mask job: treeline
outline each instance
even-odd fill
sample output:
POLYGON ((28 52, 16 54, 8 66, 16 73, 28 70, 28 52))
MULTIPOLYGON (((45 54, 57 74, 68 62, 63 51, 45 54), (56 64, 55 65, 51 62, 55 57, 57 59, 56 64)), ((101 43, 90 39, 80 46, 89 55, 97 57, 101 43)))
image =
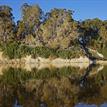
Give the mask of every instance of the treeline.
MULTIPOLYGON (((26 3, 21 7, 22 11, 22 16, 21 20, 17 21, 17 23, 14 22, 14 18, 12 13, 12 9, 8 6, 2 5, 4 6, 0 6, 0 45, 2 50, 8 55, 10 54, 10 56, 15 54, 15 52, 17 57, 18 52, 21 54, 18 56, 22 56, 21 49, 20 51, 19 47, 24 46, 32 48, 36 48, 35 49, 34 53, 39 46, 39 49, 45 48, 42 53, 48 48, 48 49, 56 51, 62 51, 62 53, 66 51, 79 49, 79 51, 81 51, 79 47, 78 40, 78 36, 82 36, 86 39, 87 43, 87 47, 88 46, 92 48, 97 49, 104 52, 105 49, 106 51, 107 43, 107 21, 103 21, 97 18, 93 19, 90 19, 82 21, 75 21, 72 16, 73 14, 73 10, 59 9, 53 8, 50 12, 44 13, 41 8, 37 5, 29 5, 26 3), (17 52, 15 51, 19 49, 19 51, 17 52)), ((31 49, 26 50, 28 51, 25 50, 25 53, 23 52, 24 56, 26 54, 24 53, 30 54, 29 50, 31 49)), ((15 58, 13 57, 15 56, 11 57, 9 58, 15 58)), ((39 54, 40 50, 38 53, 39 54)))

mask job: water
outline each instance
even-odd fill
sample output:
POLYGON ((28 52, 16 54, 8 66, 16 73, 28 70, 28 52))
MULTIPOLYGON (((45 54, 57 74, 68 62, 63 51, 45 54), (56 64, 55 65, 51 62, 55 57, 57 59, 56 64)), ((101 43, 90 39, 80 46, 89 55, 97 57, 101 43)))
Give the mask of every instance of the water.
POLYGON ((20 68, 13 68, 11 67, 4 69, 3 68, 1 72, 0 70, 0 107, 107 107, 107 66, 95 65, 90 65, 89 67, 80 69, 80 68, 71 67, 55 68, 52 67, 39 70, 36 68, 34 68, 30 71, 20 68))

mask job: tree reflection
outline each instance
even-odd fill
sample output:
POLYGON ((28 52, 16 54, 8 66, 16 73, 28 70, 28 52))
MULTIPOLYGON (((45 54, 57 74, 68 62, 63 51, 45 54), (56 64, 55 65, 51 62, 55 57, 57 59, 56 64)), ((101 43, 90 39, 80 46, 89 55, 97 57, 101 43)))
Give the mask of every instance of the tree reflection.
POLYGON ((73 107, 77 104, 81 102, 83 103, 94 104, 100 105, 107 101, 107 76, 106 67, 103 68, 105 69, 101 71, 103 72, 97 72, 99 67, 96 65, 92 64, 86 69, 84 74, 83 75, 81 71, 78 72, 78 68, 69 68, 55 69, 51 71, 47 69, 39 71, 36 70, 36 69, 31 72, 26 71, 22 69, 15 69, 11 68, 3 72, 3 75, 0 75, 0 107, 48 107, 64 107, 62 106, 69 107, 73 107), (95 75, 90 75, 93 74, 95 75))
POLYGON ((81 77, 80 82, 80 86, 83 87, 86 85, 87 85, 87 79, 89 75, 93 68, 93 67, 97 66, 93 63, 89 65, 86 70, 84 75, 81 77))

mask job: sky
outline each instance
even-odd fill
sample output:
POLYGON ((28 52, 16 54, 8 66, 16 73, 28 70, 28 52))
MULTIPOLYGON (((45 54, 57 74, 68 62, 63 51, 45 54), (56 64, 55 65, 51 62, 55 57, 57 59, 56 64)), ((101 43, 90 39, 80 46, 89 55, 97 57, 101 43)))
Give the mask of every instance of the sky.
POLYGON ((27 3, 32 5, 33 4, 38 4, 44 12, 49 12, 51 9, 56 8, 62 8, 69 9, 74 11, 73 18, 76 20, 82 20, 95 18, 99 18, 103 20, 107 20, 107 0, 0 0, 0 5, 6 5, 10 6, 13 10, 13 14, 15 18, 15 22, 16 21, 21 19, 21 7, 23 3, 27 3))

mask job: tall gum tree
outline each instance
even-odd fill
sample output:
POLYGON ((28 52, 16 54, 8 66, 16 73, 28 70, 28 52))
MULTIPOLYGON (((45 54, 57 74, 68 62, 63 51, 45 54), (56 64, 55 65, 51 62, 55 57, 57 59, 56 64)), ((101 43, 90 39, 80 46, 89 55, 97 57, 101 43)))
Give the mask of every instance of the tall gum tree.
POLYGON ((37 37, 43 44, 44 45, 50 48, 54 48, 55 49, 59 48, 61 49, 65 49, 71 46, 72 46, 73 43, 75 38, 76 38, 78 33, 77 32, 77 23, 73 20, 72 15, 73 12, 69 10, 63 9, 55 9, 51 10, 51 12, 47 13, 49 15, 46 17, 46 21, 45 19, 44 23, 41 24, 39 29, 37 33, 37 37))
POLYGON ((13 20, 12 9, 8 6, 2 5, 4 6, 0 6, 0 42, 6 42, 11 40, 14 36, 14 34, 15 24, 13 20))

